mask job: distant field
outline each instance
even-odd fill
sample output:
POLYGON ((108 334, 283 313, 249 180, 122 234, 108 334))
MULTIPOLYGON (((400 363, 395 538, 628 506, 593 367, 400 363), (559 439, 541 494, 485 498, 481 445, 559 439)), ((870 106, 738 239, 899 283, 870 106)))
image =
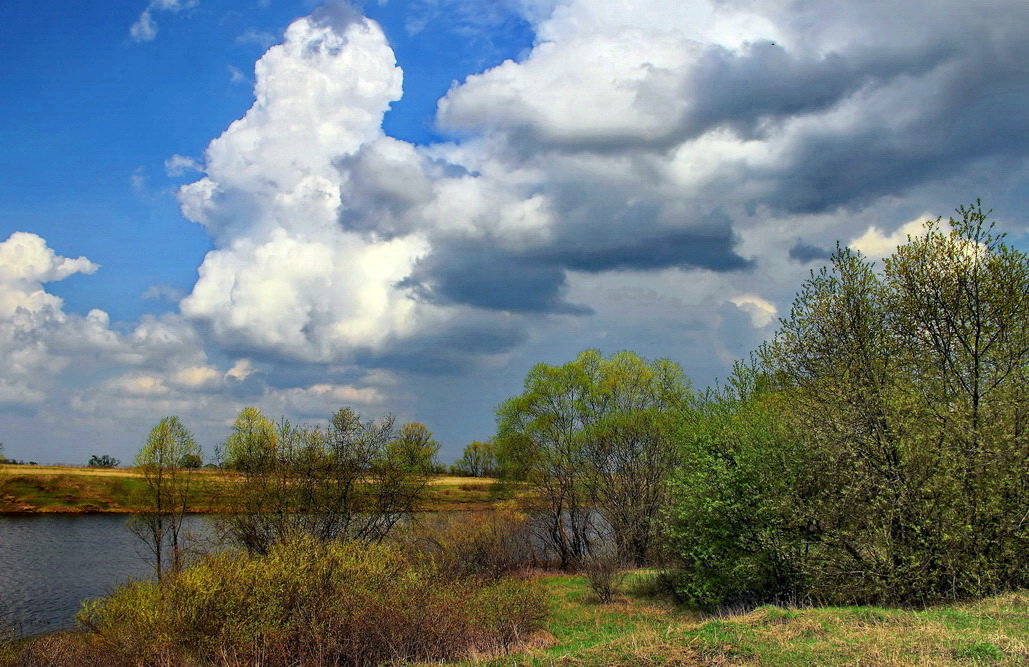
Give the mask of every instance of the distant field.
MULTIPOLYGON (((12 465, 0 465, 0 513, 69 513, 102 512, 129 513, 139 511, 142 477, 137 470, 130 468, 111 469, 83 467, 12 465)), ((441 511, 461 509, 485 509, 495 502, 512 497, 511 489, 499 486, 494 479, 446 476, 432 478, 426 504, 422 509, 429 511, 441 511)), ((220 470, 203 469, 196 471, 192 507, 199 512, 215 512, 224 510, 233 485, 233 476, 220 470)))

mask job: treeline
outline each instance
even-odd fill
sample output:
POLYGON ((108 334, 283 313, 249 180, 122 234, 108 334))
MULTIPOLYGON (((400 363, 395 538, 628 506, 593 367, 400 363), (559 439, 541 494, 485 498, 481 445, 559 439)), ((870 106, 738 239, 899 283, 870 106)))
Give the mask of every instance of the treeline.
MULTIPOLYGON (((285 419, 274 422, 255 407, 245 407, 238 414, 229 437, 218 448, 219 465, 231 479, 221 504, 226 511, 217 518, 221 534, 230 542, 254 554, 266 554, 274 544, 303 535, 320 540, 354 540, 365 543, 380 542, 398 521, 419 507, 436 464, 439 445, 424 425, 410 422, 397 429, 391 415, 378 420, 364 420, 350 408, 339 409, 323 427, 293 423, 285 419)), ((134 462, 143 476, 140 505, 147 509, 130 518, 130 527, 149 547, 158 579, 169 569, 175 573, 183 567, 186 548, 182 526, 193 496, 201 450, 194 437, 178 418, 170 415, 153 428, 134 462)))
POLYGON ((704 606, 765 601, 920 603, 984 595, 1029 584, 1029 382, 1029 263, 1026 255, 1006 245, 978 204, 958 209, 961 218, 928 223, 925 233, 900 246, 880 269, 858 253, 839 246, 827 266, 806 281, 776 335, 716 389, 693 393, 678 367, 666 361, 649 362, 627 351, 606 359, 594 350, 561 367, 539 365, 529 373, 524 393, 499 407, 495 453, 504 475, 529 482, 541 497, 542 539, 546 539, 565 568, 587 564, 612 545, 622 563, 670 560, 669 586, 686 601, 704 606))

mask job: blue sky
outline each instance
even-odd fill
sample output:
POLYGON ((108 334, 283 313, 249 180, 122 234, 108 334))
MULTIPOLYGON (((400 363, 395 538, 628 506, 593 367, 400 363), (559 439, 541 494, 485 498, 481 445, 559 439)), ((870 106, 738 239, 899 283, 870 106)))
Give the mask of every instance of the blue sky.
POLYGON ((990 0, 988 11, 952 0, 829 3, 635 0, 377 0, 360 5, 276 0, 174 0, 32 3, 16 0, 0 4, 0 146, 0 433, 9 456, 45 461, 82 462, 95 452, 130 458, 153 422, 178 413, 211 452, 240 407, 255 403, 271 415, 315 421, 347 403, 372 416, 388 412, 425 422, 444 442, 443 459, 453 460, 467 441, 491 436, 493 406, 515 392, 533 362, 562 363, 589 346, 672 358, 703 387, 772 332, 800 283, 837 241, 881 257, 928 218, 982 196, 1016 246, 1026 248, 1027 52, 1025 2, 990 0))
MULTIPOLYGON (((31 230, 46 238, 54 249, 86 255, 107 269, 85 280, 73 279, 53 286, 73 313, 101 307, 118 320, 132 320, 142 313, 175 308, 163 300, 139 298, 152 285, 165 285, 186 293, 196 279, 196 268, 211 244, 199 226, 184 223, 174 198, 174 189, 192 175, 176 177, 166 174, 165 161, 174 154, 200 156, 209 141, 247 111, 253 100, 253 65, 268 46, 280 40, 285 26, 318 6, 311 2, 231 2, 210 0, 175 13, 155 11, 159 31, 153 41, 139 42, 130 37, 129 28, 138 18, 142 8, 131 3, 87 2, 34 3, 17 0, 0 5, 0 38, 5 46, 0 75, 7 92, 0 100, 0 140, 8 157, 0 167, 3 231, 31 230), (159 240, 162 251, 139 253, 159 240)), ((499 5, 471 18, 455 6, 436 8, 432 3, 396 2, 368 5, 365 10, 385 27, 400 64, 408 74, 404 94, 385 117, 384 126, 390 135, 423 145, 439 139, 433 120, 436 102, 453 82, 523 53, 531 46, 533 34, 528 22, 499 5)))

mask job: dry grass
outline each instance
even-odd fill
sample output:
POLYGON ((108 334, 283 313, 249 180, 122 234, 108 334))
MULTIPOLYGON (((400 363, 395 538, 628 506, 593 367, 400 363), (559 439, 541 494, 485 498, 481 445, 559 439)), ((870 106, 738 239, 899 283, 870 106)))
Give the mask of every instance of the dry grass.
MULTIPOLYGON (((134 513, 140 510, 134 491, 143 475, 135 468, 101 468, 58 466, 0 465, 0 512, 17 513, 71 513, 94 512, 134 513)), ((491 508, 500 499, 495 492, 496 479, 450 476, 437 476, 430 481, 426 501, 421 509, 427 511, 474 510, 491 508)), ((234 473, 216 469, 196 469, 196 496, 193 509, 199 512, 223 512, 228 504, 224 500, 232 493, 236 478, 234 473)), ((515 498, 525 495, 521 490, 516 490, 515 498)))

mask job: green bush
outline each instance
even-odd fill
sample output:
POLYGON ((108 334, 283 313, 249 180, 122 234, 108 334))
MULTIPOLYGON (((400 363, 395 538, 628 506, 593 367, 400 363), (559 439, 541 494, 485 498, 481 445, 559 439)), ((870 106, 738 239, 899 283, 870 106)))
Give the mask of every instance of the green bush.
POLYGON ((545 615, 545 598, 532 582, 454 577, 423 560, 409 558, 396 546, 314 541, 304 538, 276 545, 265 556, 228 553, 214 555, 159 584, 139 581, 119 588, 110 596, 84 605, 78 620, 108 646, 112 656, 130 664, 370 664, 457 659, 475 653, 499 653, 538 628, 545 615))
POLYGON ((710 605, 786 600, 913 605, 988 595, 1029 585, 1029 523, 1024 512, 1029 500, 1029 411, 1029 255, 1005 245, 978 204, 958 209, 962 219, 932 223, 885 259, 882 270, 855 251, 842 247, 804 285, 775 337, 757 351, 753 367, 739 367, 727 387, 710 395, 681 420, 682 464, 675 473, 666 533, 680 562, 675 590, 692 602, 710 605))

